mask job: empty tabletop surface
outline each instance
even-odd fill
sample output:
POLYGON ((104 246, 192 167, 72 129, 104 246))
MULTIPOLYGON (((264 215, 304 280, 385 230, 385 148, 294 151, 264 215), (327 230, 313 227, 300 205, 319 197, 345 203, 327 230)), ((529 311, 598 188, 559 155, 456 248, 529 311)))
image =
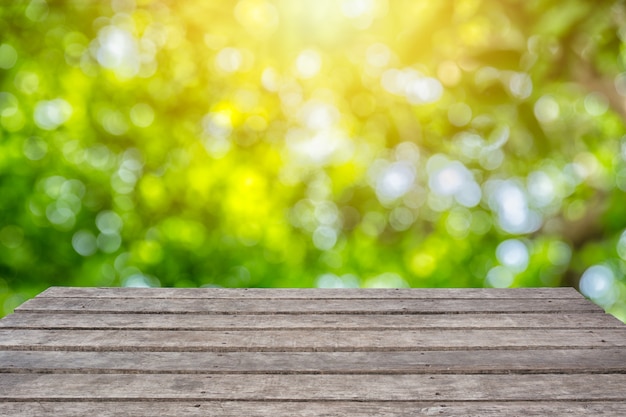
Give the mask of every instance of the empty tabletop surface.
POLYGON ((216 416, 227 417, 346 416, 626 416, 626 326, 571 288, 465 289, 179 289, 52 287, 17 308, 14 313, 0 320, 0 416, 216 416))

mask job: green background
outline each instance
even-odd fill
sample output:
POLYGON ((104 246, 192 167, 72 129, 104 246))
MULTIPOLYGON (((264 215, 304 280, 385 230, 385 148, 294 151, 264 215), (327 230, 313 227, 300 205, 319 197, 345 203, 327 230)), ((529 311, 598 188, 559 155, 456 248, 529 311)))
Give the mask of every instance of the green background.
POLYGON ((11 2, 0 7, 0 316, 49 286, 402 287, 463 287, 574 286, 620 319, 626 320, 626 198, 626 67, 626 7, 622 1, 370 0, 111 1, 54 1, 11 2))

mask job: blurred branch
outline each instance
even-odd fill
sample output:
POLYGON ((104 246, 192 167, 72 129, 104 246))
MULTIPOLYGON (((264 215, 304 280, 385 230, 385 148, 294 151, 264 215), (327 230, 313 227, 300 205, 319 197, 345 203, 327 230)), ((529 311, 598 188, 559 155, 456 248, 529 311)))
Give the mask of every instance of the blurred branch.
POLYGON ((556 233, 561 236, 567 242, 571 244, 575 252, 580 249, 590 242, 604 238, 604 228, 601 220, 608 207, 608 196, 606 192, 598 191, 593 196, 585 205, 585 211, 581 216, 574 219, 567 219, 561 216, 557 219, 553 219, 545 231, 551 233, 556 233))
POLYGON ((599 93, 607 98, 610 108, 619 115, 626 121, 626 97, 619 94, 615 86, 614 76, 605 74, 601 74, 589 60, 574 54, 573 53, 572 58, 574 62, 572 74, 576 82, 585 88, 587 91, 599 93))

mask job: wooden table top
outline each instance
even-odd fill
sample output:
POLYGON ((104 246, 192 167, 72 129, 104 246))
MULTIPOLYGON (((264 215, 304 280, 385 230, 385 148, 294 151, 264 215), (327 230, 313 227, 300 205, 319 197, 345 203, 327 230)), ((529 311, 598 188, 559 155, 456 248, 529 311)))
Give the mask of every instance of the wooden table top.
POLYGON ((626 416, 626 326, 570 288, 502 289, 159 289, 51 287, 0 321, 0 416, 218 416, 222 417, 365 416, 626 416))

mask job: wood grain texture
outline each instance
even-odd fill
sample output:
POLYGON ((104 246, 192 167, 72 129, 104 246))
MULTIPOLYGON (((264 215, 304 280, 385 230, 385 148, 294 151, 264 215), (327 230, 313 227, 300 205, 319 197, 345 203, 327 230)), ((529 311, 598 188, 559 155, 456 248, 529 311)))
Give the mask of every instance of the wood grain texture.
POLYGON ((626 416, 626 327, 572 289, 405 289, 397 290, 64 288, 55 286, 17 308, 15 314, 0 320, 0 416, 219 416, 223 417, 288 416, 404 416, 492 417, 547 416, 626 416))
POLYGON ((547 299, 533 298, 525 299, 495 298, 458 299, 454 298, 424 299, 386 298, 349 300, 327 299, 282 299, 236 298, 232 299, 128 298, 77 298, 37 297, 27 301, 14 311, 18 312, 65 312, 69 314, 75 314, 83 312, 99 313, 188 314, 256 314, 260 315, 287 314, 427 314, 442 313, 450 314, 473 313, 604 313, 600 307, 582 298, 570 299, 547 299))
POLYGON ((535 375, 311 375, 204 375, 102 374, 98 375, 86 374, 4 374, 0 383, 0 400, 17 401, 36 397, 43 400, 60 401, 75 401, 86 397, 104 400, 138 400, 179 399, 187 401, 213 400, 262 401, 289 401, 298 400, 321 401, 423 401, 439 399, 443 401, 502 401, 563 400, 578 401, 601 400, 623 400, 626 375, 615 374, 601 375, 543 375, 539 378, 535 375))
POLYGON ((557 375, 547 374, 525 375, 356 375, 270 375, 209 375, 133 374, 3 374, 0 383, 0 400, 13 401, 38 399, 76 401, 86 397, 103 400, 143 400, 152 401, 162 399, 193 401, 209 400, 268 401, 289 401, 298 400, 321 401, 505 401, 560 400, 580 401, 599 400, 624 400, 625 374, 579 374, 557 375))
POLYGON ((602 329, 582 331, 542 329, 521 330, 428 330, 351 331, 341 330, 296 331, 280 330, 256 331, 163 331, 111 330, 100 331, 88 330, 65 331, 61 330, 0 330, 0 349, 9 350, 123 351, 161 351, 220 352, 243 351, 278 352, 322 352, 432 350, 494 349, 546 349, 563 347, 597 349, 617 347, 626 347, 626 329, 602 329))
POLYGON ((144 314, 84 313, 71 314, 48 312, 21 312, 0 319, 0 329, 115 330, 281 330, 313 330, 318 329, 341 330, 379 330, 404 329, 408 330, 435 329, 567 329, 590 330, 602 328, 623 329, 625 325, 610 314, 565 313, 561 314, 519 313, 497 314, 481 313, 449 314, 407 314, 403 315, 377 314, 344 315, 328 314, 308 314, 304 315, 282 314, 263 315, 251 314, 221 314, 207 315, 185 314, 160 314, 148 317, 144 314))
POLYGON ((626 352, 622 349, 603 349, 591 352, 586 349, 554 349, 550 350, 477 350, 445 351, 350 352, 161 352, 72 352, 71 361, 67 360, 67 351, 0 351, 0 373, 121 373, 224 374, 384 374, 485 374, 592 373, 625 373, 626 352))
POLYGON ((65 402, 35 401, 37 402, 0 402, 0 415, 15 417, 49 416, 82 417, 90 415, 101 417, 150 417, 157 416, 190 417, 333 417, 341 416, 356 417, 420 417, 424 416, 455 417, 567 417, 575 416, 584 417, 622 417, 626 415, 626 403, 621 401, 573 401, 569 402, 547 401, 518 402, 512 401, 503 402, 491 401, 463 402, 353 402, 299 401, 293 402, 241 401, 163 401, 155 402, 117 401, 112 403, 99 401, 65 402))
POLYGON ((467 288, 376 289, 316 289, 307 288, 297 289, 293 288, 277 289, 245 288, 241 289, 229 288, 98 288, 76 287, 50 287, 37 297, 82 298, 161 298, 169 299, 182 298, 198 298, 202 299, 233 298, 289 299, 378 299, 399 298, 422 299, 455 298, 465 299, 488 298, 507 298, 511 299, 530 298, 542 299, 547 298, 578 299, 583 298, 574 288, 509 288, 505 289, 467 288))

